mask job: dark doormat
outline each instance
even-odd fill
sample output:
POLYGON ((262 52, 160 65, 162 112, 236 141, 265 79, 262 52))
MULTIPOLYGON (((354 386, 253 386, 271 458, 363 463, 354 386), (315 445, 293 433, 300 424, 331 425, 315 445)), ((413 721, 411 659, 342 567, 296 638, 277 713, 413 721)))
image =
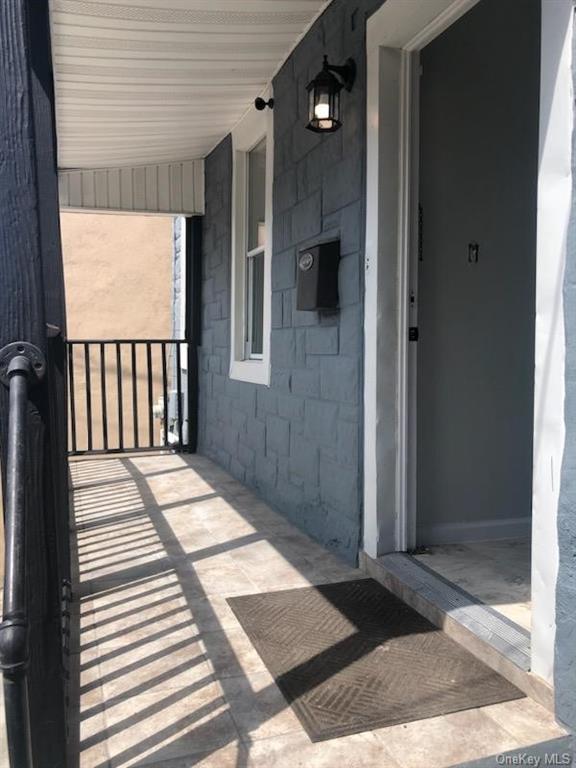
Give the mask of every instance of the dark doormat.
POLYGON ((372 579, 319 586, 230 598, 228 602, 312 740, 317 741, 520 698, 524 694, 372 579))

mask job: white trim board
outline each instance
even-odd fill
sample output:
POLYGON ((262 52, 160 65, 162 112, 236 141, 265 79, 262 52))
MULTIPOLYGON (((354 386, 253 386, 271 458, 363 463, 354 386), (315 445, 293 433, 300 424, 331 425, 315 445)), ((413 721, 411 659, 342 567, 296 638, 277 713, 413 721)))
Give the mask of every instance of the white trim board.
MULTIPOLYGON (((412 446, 408 442, 408 375, 409 354, 407 335, 410 251, 414 222, 413 197, 416 179, 413 131, 415 91, 413 74, 420 50, 475 5, 478 0, 430 0, 408 3, 404 0, 388 0, 367 22, 367 173, 364 341, 364 551, 371 557, 408 548, 414 535, 412 446)), ((555 620, 555 590, 558 567, 558 547, 556 523, 564 436, 564 342, 562 288, 571 191, 571 138, 572 122, 571 65, 572 1, 542 2, 541 129, 538 193, 533 502, 533 612, 532 671, 550 682, 553 675, 555 620)))
MULTIPOLYGON (((271 274, 273 228, 272 223, 272 202, 274 149, 273 110, 267 109, 260 111, 252 109, 232 133, 233 172, 232 191, 231 303, 230 361, 229 378, 269 386, 270 380, 271 295, 272 291, 271 274), (263 355, 261 359, 246 359, 244 346, 245 310, 245 276, 244 265, 246 249, 246 235, 245 228, 247 189, 247 154, 262 138, 266 138, 266 192, 265 211, 266 243, 264 255, 263 355)), ((273 96, 270 88, 263 96, 267 100, 273 96)))
POLYGON ((553 673, 556 615, 555 610, 555 593, 559 559, 557 517, 564 441, 565 349, 563 286, 567 234, 570 220, 572 189, 572 153, 571 149, 573 121, 572 66, 572 29, 574 13, 572 0, 557 0, 557 2, 542 2, 540 117, 540 156, 538 186, 534 423, 532 563, 532 671, 551 682, 553 673))

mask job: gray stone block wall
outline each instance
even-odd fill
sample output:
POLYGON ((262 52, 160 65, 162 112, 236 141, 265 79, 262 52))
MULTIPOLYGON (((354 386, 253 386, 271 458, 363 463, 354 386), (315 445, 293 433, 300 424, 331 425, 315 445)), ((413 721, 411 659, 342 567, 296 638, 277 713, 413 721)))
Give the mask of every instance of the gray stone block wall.
MULTIPOLYGON (((185 293, 185 286, 182 279, 182 270, 186 260, 185 245, 185 217, 177 216, 173 218, 172 238, 173 242, 172 285, 172 339, 184 339, 186 330, 183 324, 182 302, 186 300, 185 293)), ((173 393, 168 399, 169 431, 177 436, 178 412, 177 398, 173 393)), ((188 403, 187 398, 183 396, 181 405, 183 424, 183 441, 188 441, 188 403)), ((175 391, 176 386, 176 352, 170 351, 171 358, 169 390, 175 391)), ((184 366, 181 372, 181 384, 182 392, 187 392, 187 372, 184 366)))
POLYGON ((200 448, 320 542, 350 562, 356 562, 361 533, 362 308, 364 219, 365 113, 365 24, 367 16, 381 5, 381 0, 362 0, 356 3, 335 0, 306 35, 274 79, 274 180, 272 287, 271 384, 269 388, 228 379, 230 348, 230 317, 232 140, 228 136, 206 159, 206 214, 204 218, 203 301, 200 396, 200 448), (340 311, 329 313, 301 312, 295 308, 296 255, 303 246, 340 237, 342 258, 339 273, 340 311), (304 130, 307 119, 307 84, 321 68, 323 52, 336 64, 354 56, 359 71, 353 92, 342 94, 343 126, 337 133, 323 137, 304 130))

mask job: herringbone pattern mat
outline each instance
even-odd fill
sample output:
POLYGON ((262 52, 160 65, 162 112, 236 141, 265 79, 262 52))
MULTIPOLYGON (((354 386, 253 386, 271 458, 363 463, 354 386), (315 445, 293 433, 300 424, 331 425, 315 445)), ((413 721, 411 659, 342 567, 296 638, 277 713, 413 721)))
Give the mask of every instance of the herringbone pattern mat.
POLYGON ((521 692, 376 582, 367 579, 342 583, 230 598, 228 602, 312 740, 317 741, 523 697, 521 692))

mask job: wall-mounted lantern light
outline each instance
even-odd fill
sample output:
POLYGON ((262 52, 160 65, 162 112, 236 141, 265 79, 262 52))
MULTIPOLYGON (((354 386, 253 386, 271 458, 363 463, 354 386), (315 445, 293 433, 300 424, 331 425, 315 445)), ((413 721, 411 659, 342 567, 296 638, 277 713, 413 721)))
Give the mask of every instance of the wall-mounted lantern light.
POLYGON ((324 56, 323 68, 307 87, 309 98, 309 121, 306 128, 314 132, 321 133, 334 132, 342 126, 341 118, 340 93, 343 87, 349 92, 352 88, 356 73, 356 68, 354 60, 349 58, 343 66, 330 65, 326 56, 324 56))
POLYGON ((273 110, 274 104, 274 99, 270 98, 266 101, 261 97, 257 97, 255 100, 254 105, 257 110, 260 111, 264 110, 267 107, 273 110))

